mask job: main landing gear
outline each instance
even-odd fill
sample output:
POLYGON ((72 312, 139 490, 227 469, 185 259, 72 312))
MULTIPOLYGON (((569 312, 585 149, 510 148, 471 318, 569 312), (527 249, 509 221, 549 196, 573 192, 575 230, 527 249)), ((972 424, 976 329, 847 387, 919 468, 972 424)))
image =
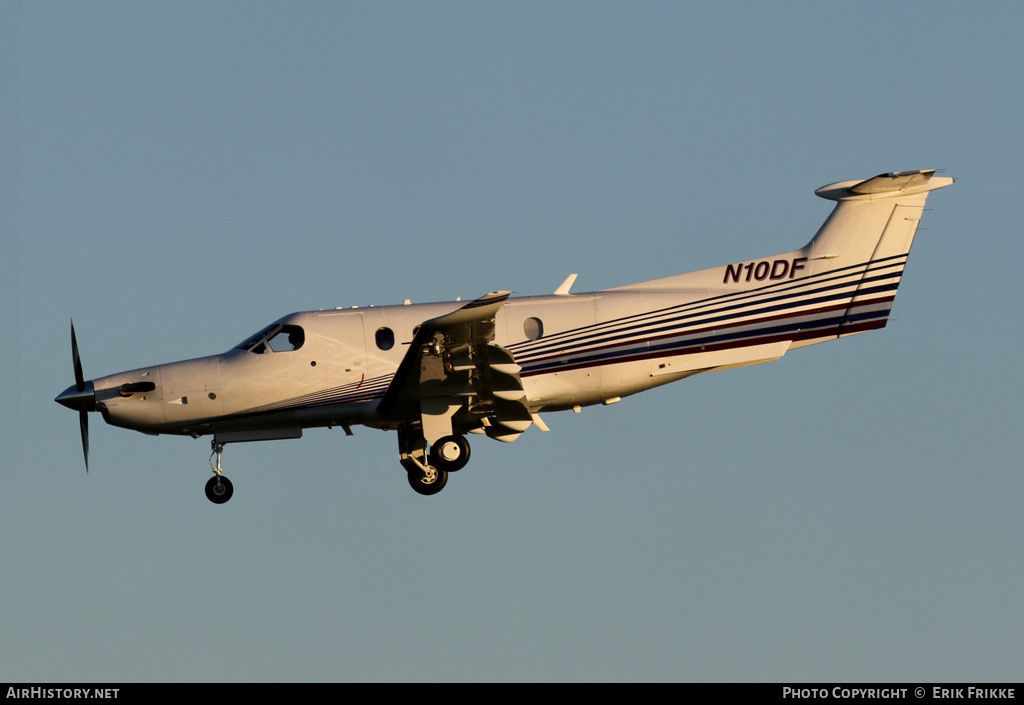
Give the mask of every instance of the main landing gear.
POLYGON ((422 495, 433 495, 439 493, 446 485, 448 478, 448 472, 437 468, 428 464, 422 471, 418 468, 407 472, 408 481, 413 490, 422 495))
POLYGON ((468 463, 470 456, 470 445, 462 435, 450 435, 442 438, 431 445, 430 452, 430 460, 432 465, 448 472, 454 472, 460 470, 468 463))
POLYGON ((433 495, 439 493, 446 485, 449 473, 458 471, 468 463, 470 456, 470 445, 462 435, 455 434, 442 437, 432 444, 427 453, 427 444, 421 430, 413 428, 400 428, 398 433, 400 460, 407 473, 407 479, 413 490, 422 495, 433 495))
POLYGON ((225 503, 232 497, 233 491, 233 486, 230 480, 222 474, 221 461, 224 445, 212 440, 211 445, 213 449, 210 458, 211 467, 215 475, 206 483, 205 490, 207 498, 212 502, 216 504, 221 504, 225 503), (213 456, 216 456, 216 464, 213 463, 213 456))

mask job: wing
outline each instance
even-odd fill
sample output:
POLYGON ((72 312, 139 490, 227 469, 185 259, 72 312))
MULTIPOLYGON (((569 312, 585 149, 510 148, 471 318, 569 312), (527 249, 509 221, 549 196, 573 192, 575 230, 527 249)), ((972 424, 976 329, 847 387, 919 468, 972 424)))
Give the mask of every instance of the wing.
POLYGON ((383 417, 400 421, 421 421, 426 440, 430 443, 459 430, 487 433, 490 437, 505 441, 513 440, 533 422, 519 374, 520 369, 510 352, 494 344, 496 315, 511 292, 496 291, 485 295, 450 313, 421 324, 378 408, 383 417))

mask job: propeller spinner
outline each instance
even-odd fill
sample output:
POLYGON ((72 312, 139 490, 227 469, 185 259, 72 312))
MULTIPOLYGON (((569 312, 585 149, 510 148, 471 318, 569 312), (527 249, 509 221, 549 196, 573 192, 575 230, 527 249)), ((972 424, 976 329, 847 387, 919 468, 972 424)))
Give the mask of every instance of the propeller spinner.
POLYGON ((74 326, 72 320, 71 327, 72 353, 75 378, 75 383, 55 398, 55 401, 66 407, 79 411, 80 428, 86 469, 88 474, 89 439, 88 430, 88 412, 96 410, 96 401, 93 381, 85 381, 80 356, 74 326))

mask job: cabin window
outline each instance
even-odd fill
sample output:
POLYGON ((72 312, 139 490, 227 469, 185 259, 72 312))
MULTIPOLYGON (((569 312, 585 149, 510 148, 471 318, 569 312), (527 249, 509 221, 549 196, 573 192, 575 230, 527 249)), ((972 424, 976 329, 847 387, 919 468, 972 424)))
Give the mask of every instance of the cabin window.
POLYGON ((375 334, 375 339, 377 347, 382 350, 389 350, 394 347, 395 341, 395 336, 393 330, 387 327, 380 327, 375 334))
POLYGON ((524 332, 528 340, 539 340, 543 335, 543 323, 539 318, 531 317, 524 320, 524 332))

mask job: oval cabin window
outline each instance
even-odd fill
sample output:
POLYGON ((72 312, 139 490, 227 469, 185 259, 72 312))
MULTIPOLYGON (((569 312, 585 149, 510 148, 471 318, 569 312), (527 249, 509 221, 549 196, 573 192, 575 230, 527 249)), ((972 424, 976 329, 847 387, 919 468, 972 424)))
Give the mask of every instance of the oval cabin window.
POLYGON ((395 339, 394 332, 389 328, 383 327, 376 330, 375 337, 377 347, 382 350, 389 350, 395 345, 395 339))
POLYGON ((541 319, 534 317, 529 317, 524 322, 524 332, 528 340, 535 340, 540 339, 543 335, 543 325, 541 319))

